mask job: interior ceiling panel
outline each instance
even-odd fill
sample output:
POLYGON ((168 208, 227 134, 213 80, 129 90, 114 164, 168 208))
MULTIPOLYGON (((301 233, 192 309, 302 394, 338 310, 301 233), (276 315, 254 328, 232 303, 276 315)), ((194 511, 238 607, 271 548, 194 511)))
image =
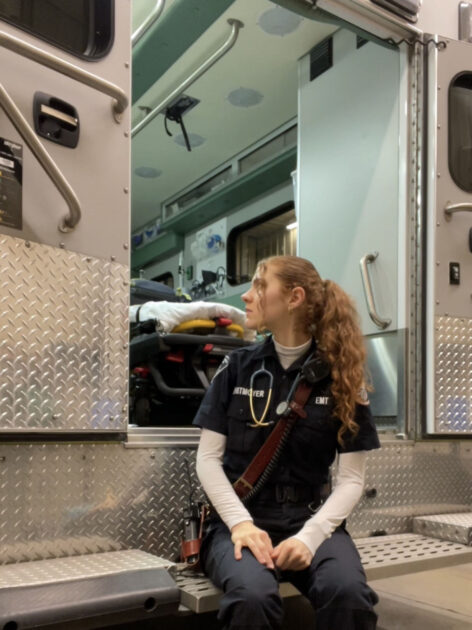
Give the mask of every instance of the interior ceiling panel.
MULTIPOLYGON (((244 23, 235 46, 185 92, 201 102, 183 117, 189 135, 194 134, 201 143, 189 153, 183 145, 176 142, 181 134, 179 126, 173 122, 168 122, 168 129, 174 134, 172 138, 166 134, 163 115, 158 116, 132 140, 132 230, 136 229, 160 217, 161 203, 297 115, 297 59, 332 32, 335 28, 294 16, 267 0, 237 0, 174 65, 133 105, 133 120, 135 124, 144 117, 141 107, 153 108, 219 47, 229 34, 228 18, 238 18, 244 23), (233 106, 228 99, 228 95, 238 89, 235 99, 255 94, 256 105, 249 106, 233 106), (133 171, 145 167, 161 173, 156 177, 140 177, 133 171), (285 29, 291 32, 280 34, 285 29)), ((145 12, 136 0, 135 27, 145 18, 145 12)), ((155 3, 146 0, 148 8, 155 3)))

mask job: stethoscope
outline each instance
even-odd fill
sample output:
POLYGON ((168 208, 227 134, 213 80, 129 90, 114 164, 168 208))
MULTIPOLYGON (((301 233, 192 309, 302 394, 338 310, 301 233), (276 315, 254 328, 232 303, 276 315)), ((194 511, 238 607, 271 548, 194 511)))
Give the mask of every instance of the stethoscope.
MULTIPOLYGON (((270 405, 272 396, 274 379, 273 374, 265 368, 265 360, 262 358, 262 366, 251 375, 249 386, 249 404, 253 423, 247 425, 254 428, 258 427, 269 426, 274 421, 264 422, 270 405), (261 417, 257 418, 254 410, 253 395, 255 379, 262 376, 269 378, 269 385, 266 404, 261 417)), ((330 369, 327 363, 317 356, 316 350, 310 354, 304 362, 292 384, 286 399, 277 405, 276 412, 278 416, 283 416, 290 412, 290 401, 301 378, 305 378, 309 383, 314 384, 324 378, 330 373, 330 369)))
POLYGON ((270 405, 273 389, 274 378, 272 373, 265 368, 265 360, 262 358, 262 367, 251 375, 249 389, 249 403, 253 424, 247 425, 254 428, 256 427, 269 426, 273 422, 264 422, 266 416, 270 405), (269 376, 269 387, 267 397, 266 404, 261 417, 257 418, 254 410, 253 397, 254 383, 256 378, 262 376, 269 376))

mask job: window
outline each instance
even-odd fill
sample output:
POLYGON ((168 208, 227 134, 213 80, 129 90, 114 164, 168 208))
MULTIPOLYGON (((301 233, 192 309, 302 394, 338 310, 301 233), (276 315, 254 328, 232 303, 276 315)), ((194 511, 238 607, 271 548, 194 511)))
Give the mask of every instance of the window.
POLYGON ((153 281, 162 283, 171 288, 174 288, 174 283, 173 274, 170 272, 166 272, 164 273, 152 278, 153 281))
POLYGON ((179 213, 183 211, 198 201, 204 196, 216 191, 230 181, 232 174, 231 165, 198 185, 194 188, 173 201, 164 205, 164 220, 168 220, 179 213))
POLYGON ((79 57, 87 59, 94 59, 104 56, 109 50, 113 41, 114 7, 114 0, 0 0, 0 18, 26 31, 79 57))
POLYGON ((259 165, 285 150, 287 147, 296 146, 297 140, 297 126, 295 125, 286 131, 285 131, 256 149, 247 154, 239 160, 239 172, 243 174, 259 165))
POLYGON ((234 286, 250 281, 255 271, 258 261, 271 255, 296 255, 297 230, 296 225, 296 218, 293 204, 287 204, 248 223, 233 229, 230 233, 227 240, 228 256, 227 264, 228 270, 228 282, 234 286))
POLYGON ((467 192, 472 192, 472 73, 463 73, 454 79, 449 89, 449 168, 452 178, 459 187, 467 192))

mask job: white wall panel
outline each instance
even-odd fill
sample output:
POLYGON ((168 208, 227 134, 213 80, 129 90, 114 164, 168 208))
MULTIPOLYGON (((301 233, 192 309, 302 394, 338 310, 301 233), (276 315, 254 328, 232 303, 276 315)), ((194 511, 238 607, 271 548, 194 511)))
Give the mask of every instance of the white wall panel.
POLYGON ((370 43, 356 50, 356 38, 352 33, 341 31, 334 35, 333 48, 334 66, 311 82, 309 78, 309 55, 300 61, 298 186, 300 208, 299 251, 313 262, 322 276, 336 281, 355 299, 361 315, 364 334, 372 334, 379 330, 369 318, 364 295, 359 267, 359 259, 368 252, 379 251, 379 258, 370 266, 375 299, 379 315, 393 319, 388 331, 397 329, 398 255, 399 161, 399 88, 400 67, 399 53, 370 43))

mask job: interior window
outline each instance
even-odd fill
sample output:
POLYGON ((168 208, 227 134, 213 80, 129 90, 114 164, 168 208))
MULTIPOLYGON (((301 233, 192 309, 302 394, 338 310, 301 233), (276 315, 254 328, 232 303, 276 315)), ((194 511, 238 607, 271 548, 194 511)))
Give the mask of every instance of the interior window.
POLYGON ((28 32, 77 56, 88 59, 94 59, 104 56, 110 49, 113 38, 113 0, 0 0, 0 18, 28 32))
POLYGON ((296 255, 297 233, 296 214, 292 203, 270 212, 250 222, 231 230, 227 240, 228 254, 228 282, 232 285, 238 285, 250 281, 254 273, 258 260, 274 255, 296 255))
POLYGON ((472 192, 472 73, 462 73, 451 83, 449 91, 449 167, 451 176, 457 185, 465 191, 472 192))

